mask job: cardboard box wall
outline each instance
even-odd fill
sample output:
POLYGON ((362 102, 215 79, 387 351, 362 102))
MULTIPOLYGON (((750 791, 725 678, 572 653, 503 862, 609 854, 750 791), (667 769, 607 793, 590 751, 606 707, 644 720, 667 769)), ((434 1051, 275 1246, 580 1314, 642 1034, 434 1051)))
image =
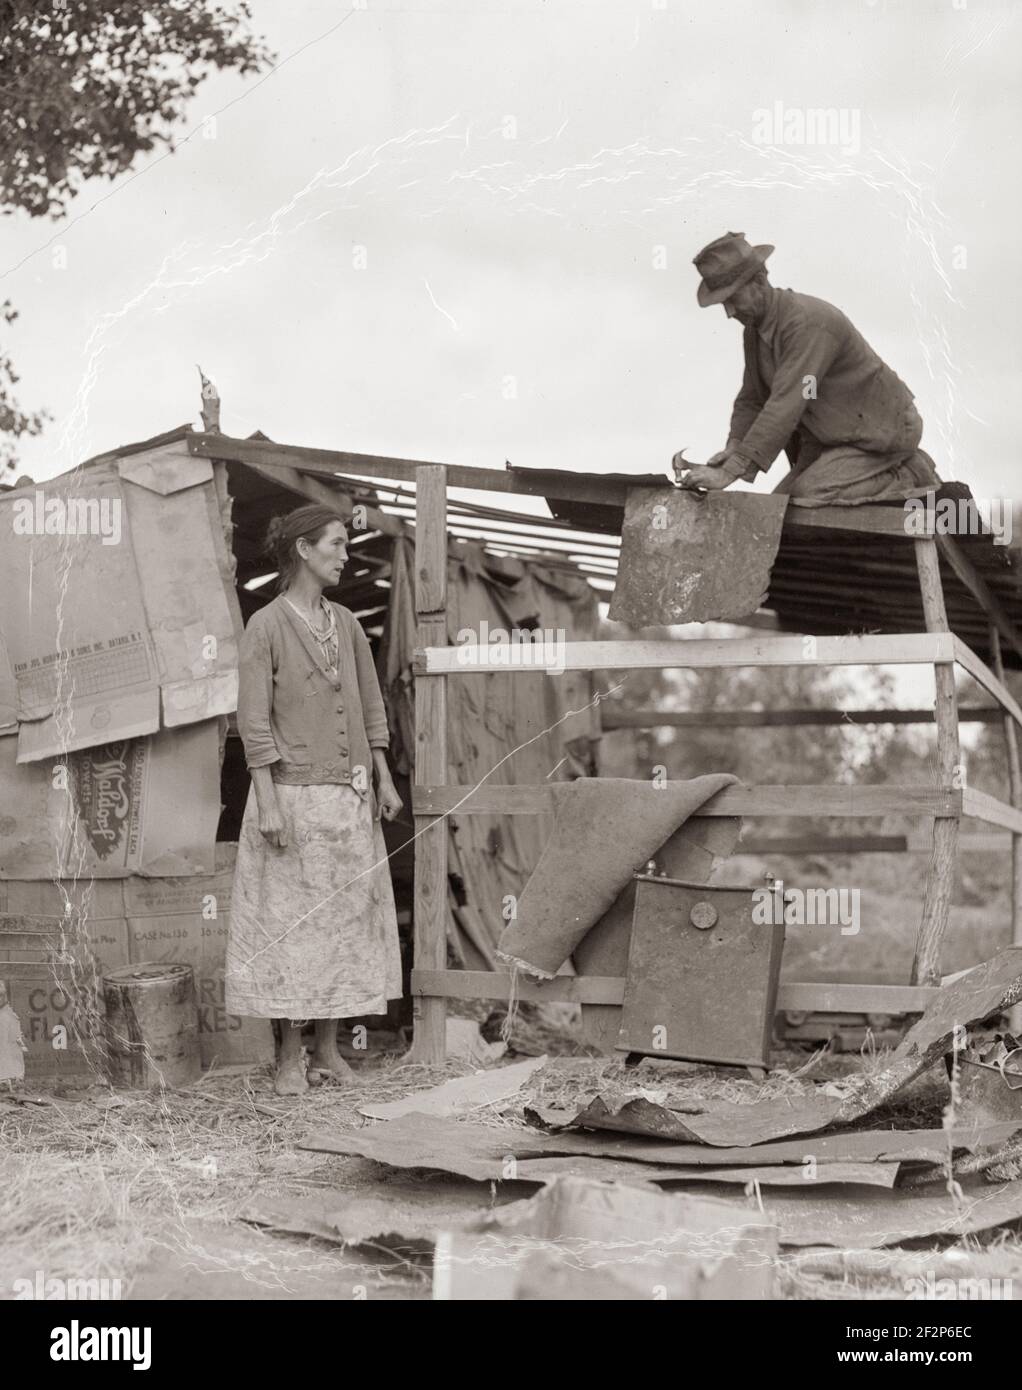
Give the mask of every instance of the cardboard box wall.
POLYGON ((216 832, 220 814, 220 751, 226 720, 214 719, 142 738, 124 740, 68 754, 65 772, 62 758, 18 764, 16 737, 0 737, 0 879, 53 879, 83 874, 100 879, 138 874, 168 876, 215 872, 216 832))
POLYGON ((199 1017, 199 1038, 203 1065, 271 1061, 274 1050, 269 1021, 231 1017, 224 1007, 224 965, 236 844, 223 842, 216 845, 216 872, 186 877, 50 882, 5 880, 0 883, 0 977, 6 984, 27 1044, 26 1073, 28 1078, 86 1072, 92 1063, 76 1042, 71 1018, 79 1001, 78 1024, 89 1034, 88 1020, 101 1018, 99 991, 102 974, 119 966, 145 962, 182 962, 194 968, 199 1017), (55 1029, 67 1030, 68 1048, 54 1047, 55 1029), (89 946, 84 951, 79 944, 83 934, 89 946))
POLYGON ((242 627, 222 506, 226 483, 223 467, 190 455, 182 439, 120 457, 97 460, 52 480, 0 493, 0 588, 5 600, 0 613, 0 730, 17 731, 17 762, 27 762, 227 715, 237 704, 237 641, 242 627), (82 515, 83 534, 67 534, 82 515))

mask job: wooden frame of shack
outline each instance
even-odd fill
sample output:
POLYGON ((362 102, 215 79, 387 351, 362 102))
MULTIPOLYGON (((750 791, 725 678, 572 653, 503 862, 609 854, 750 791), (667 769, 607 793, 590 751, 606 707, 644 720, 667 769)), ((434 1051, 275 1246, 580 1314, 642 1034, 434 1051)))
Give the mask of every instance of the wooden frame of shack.
MULTIPOLYGON (((900 984, 782 983, 777 1006, 785 1011, 919 1013, 940 983, 942 943, 946 934, 963 817, 1007 831, 1012 863, 1012 941, 1022 945, 1022 782, 1018 741, 1022 710, 1005 684, 1005 667, 1022 665, 1022 588, 1014 559, 987 536, 909 535, 901 508, 867 505, 789 509, 770 587, 772 623, 815 638, 809 657, 802 637, 775 633, 751 638, 568 642, 557 660, 575 671, 753 666, 933 664, 936 692, 935 710, 858 711, 858 723, 936 722, 938 778, 934 785, 759 785, 727 788, 702 809, 709 816, 870 818, 890 812, 932 822, 928 871, 911 980, 900 984), (959 722, 965 718, 1004 723, 1011 804, 962 783, 959 722), (992 698, 991 706, 959 710, 955 671, 961 668, 992 698)), ((467 672, 508 671, 478 647, 469 666, 448 642, 447 559, 450 487, 547 498, 555 521, 521 517, 526 525, 543 525, 544 544, 577 530, 618 536, 629 487, 664 486, 664 477, 455 466, 194 434, 188 437, 191 453, 262 467, 277 477, 302 472, 306 493, 314 475, 398 480, 414 500, 417 651, 415 666, 415 848, 413 993, 416 1000, 414 1059, 432 1065, 444 1059, 447 999, 508 1000, 512 981, 505 971, 447 969, 448 838, 442 826, 449 815, 529 816, 546 811, 548 790, 543 784, 462 784, 448 780, 448 683, 467 672)), ((637 709, 617 716, 617 727, 712 723, 740 727, 838 723, 847 717, 839 710, 787 710, 671 713, 637 709)), ((520 998, 620 1006, 624 978, 575 976, 543 982, 517 980, 520 998)), ((788 852, 912 850, 917 838, 811 836, 778 842, 788 852)), ((614 575, 614 550, 593 548, 592 572, 614 575)))

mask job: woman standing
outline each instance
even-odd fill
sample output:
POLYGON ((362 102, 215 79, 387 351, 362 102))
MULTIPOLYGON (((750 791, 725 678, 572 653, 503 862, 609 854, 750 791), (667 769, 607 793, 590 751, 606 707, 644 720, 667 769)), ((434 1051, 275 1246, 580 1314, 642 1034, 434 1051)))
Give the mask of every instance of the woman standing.
POLYGON ((301 1065, 302 1022, 316 1020, 316 1040, 312 1066, 349 1081, 354 1075, 337 1049, 338 1018, 386 1012, 388 1000, 401 997, 399 941, 392 887, 379 815, 392 820, 402 807, 387 764, 388 725, 368 640, 351 611, 324 598, 323 589, 337 584, 347 558, 347 531, 339 514, 326 506, 309 504, 271 522, 266 544, 279 569, 278 596, 251 617, 241 641, 238 725, 252 779, 240 833, 232 897, 226 971, 226 1007, 235 1015, 277 1018, 280 1033, 276 1093, 291 1096, 308 1089, 301 1065))

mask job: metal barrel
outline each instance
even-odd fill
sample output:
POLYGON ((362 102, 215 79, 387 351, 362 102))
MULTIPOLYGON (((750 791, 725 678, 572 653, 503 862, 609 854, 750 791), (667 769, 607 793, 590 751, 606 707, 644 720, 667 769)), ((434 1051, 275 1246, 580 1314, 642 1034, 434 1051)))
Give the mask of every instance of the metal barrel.
POLYGON ((104 974, 105 1023, 109 1077, 112 1085, 135 1089, 187 1085, 201 1075, 197 1005, 192 967, 184 964, 153 964, 130 965, 104 974))

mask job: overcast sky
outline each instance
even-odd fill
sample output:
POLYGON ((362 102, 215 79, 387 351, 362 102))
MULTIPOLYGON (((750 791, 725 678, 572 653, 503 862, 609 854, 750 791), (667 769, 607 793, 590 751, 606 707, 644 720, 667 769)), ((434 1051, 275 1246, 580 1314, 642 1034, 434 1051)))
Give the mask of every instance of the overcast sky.
MULTIPOLYGON (((978 497, 1010 495, 1016 470, 1018 331, 1019 5, 976 0, 714 0, 616 0, 612 3, 414 3, 253 0, 254 23, 287 62, 267 80, 216 77, 201 88, 187 128, 204 127, 171 158, 148 161, 114 184, 89 183, 61 225, 13 217, 4 222, 2 290, 22 312, 11 342, 24 407, 48 406, 56 418, 43 439, 24 442, 19 470, 41 481, 98 452, 199 419, 198 361, 221 389, 224 431, 304 444, 472 464, 657 472, 684 445, 697 461, 722 446, 741 367, 740 326, 696 305, 693 254, 727 229, 778 247, 769 265, 774 282, 836 302, 915 393, 926 425, 923 441, 944 476, 970 480, 978 497), (764 144, 763 110, 829 108, 844 112, 846 145, 764 144)), ((772 487, 784 471, 780 460, 761 485, 772 487)))

